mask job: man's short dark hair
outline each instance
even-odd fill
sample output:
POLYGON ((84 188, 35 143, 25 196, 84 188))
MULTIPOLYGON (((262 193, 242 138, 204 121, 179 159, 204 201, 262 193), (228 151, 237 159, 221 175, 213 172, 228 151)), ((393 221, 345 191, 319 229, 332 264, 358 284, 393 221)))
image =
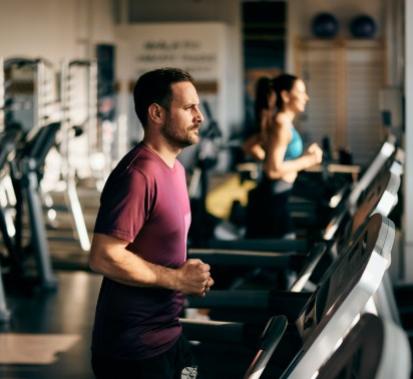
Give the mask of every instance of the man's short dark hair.
POLYGON ((188 81, 194 84, 194 81, 191 75, 185 71, 177 68, 162 68, 147 72, 138 79, 135 85, 133 93, 134 99, 135 111, 144 128, 147 123, 147 112, 150 105, 156 103, 169 110, 170 103, 172 99, 172 94, 171 85, 178 82, 188 81))

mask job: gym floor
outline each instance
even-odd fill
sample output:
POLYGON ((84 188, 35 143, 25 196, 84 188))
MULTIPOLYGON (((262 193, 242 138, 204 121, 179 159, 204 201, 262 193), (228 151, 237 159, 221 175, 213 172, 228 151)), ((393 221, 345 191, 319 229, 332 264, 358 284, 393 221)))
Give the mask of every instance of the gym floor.
MULTIPOLYGON (((79 244, 73 237, 71 217, 66 208, 62 193, 53 193, 52 196, 57 214, 55 226, 48 225, 47 232, 50 252, 58 282, 58 291, 46 293, 27 288, 23 290, 6 284, 6 292, 7 304, 12 313, 11 323, 0 327, 0 379, 67 379, 71 378, 82 379, 94 379, 90 363, 90 342, 96 303, 102 276, 89 272, 87 263, 88 253, 81 250, 79 244)), ((84 187, 78 189, 88 231, 90 236, 98 209, 100 193, 94 188, 84 187)))
POLYGON ((90 364, 90 340, 96 301, 101 281, 101 276, 81 271, 67 272, 59 271, 57 275, 59 286, 58 291, 50 293, 17 292, 8 294, 7 299, 13 316, 10 325, 3 327, 4 333, 0 333, 0 379, 67 379, 71 378, 82 379, 94 379, 90 364))

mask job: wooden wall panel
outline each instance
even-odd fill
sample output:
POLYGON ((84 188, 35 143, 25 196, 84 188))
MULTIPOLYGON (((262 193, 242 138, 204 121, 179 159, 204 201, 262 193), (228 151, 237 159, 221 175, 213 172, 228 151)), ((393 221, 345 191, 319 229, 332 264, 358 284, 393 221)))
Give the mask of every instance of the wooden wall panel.
POLYGON ((384 52, 383 43, 379 40, 347 40, 339 39, 330 41, 320 40, 301 40, 296 43, 296 71, 306 82, 310 98, 307 109, 300 122, 300 128, 308 141, 320 142, 324 136, 328 136, 334 148, 345 147, 353 153, 355 163, 363 165, 369 161, 383 138, 379 106, 379 91, 384 86, 385 72, 384 52))

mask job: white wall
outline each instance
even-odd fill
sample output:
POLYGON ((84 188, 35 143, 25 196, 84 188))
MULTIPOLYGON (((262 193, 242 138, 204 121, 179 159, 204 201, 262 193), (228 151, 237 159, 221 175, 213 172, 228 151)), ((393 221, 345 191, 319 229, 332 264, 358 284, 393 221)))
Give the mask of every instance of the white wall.
POLYGON ((113 30, 111 0, 37 0, 33 1, 21 0, 0 0, 0 56, 7 58, 12 56, 41 57, 47 58, 57 64, 63 59, 84 58, 93 57, 93 48, 95 43, 102 42, 113 42, 113 30))
MULTIPOLYGON (((227 30, 226 37, 226 41, 227 50, 224 58, 225 72, 225 81, 222 94, 225 98, 226 116, 222 127, 226 135, 233 131, 239 131, 242 127, 244 113, 243 106, 243 60, 242 55, 241 16, 241 5, 239 0, 227 0, 223 1, 219 0, 174 0, 172 5, 170 0, 138 0, 129 2, 129 23, 151 23, 170 22, 174 23, 201 22, 221 22, 225 24, 227 30)), ((122 41, 118 39, 118 44, 123 45, 122 41)))
MULTIPOLYGON (((131 86, 141 74, 154 69, 167 66, 179 67, 190 72, 196 81, 200 83, 213 83, 217 85, 217 91, 213 93, 200 91, 201 98, 209 103, 213 116, 219 123, 224 134, 228 136, 229 119, 233 112, 228 112, 227 100, 231 98, 227 88, 228 80, 226 72, 228 58, 226 41, 227 29, 226 24, 215 22, 182 22, 176 23, 162 22, 160 23, 149 23, 122 25, 117 28, 117 37, 118 45, 117 64, 118 78, 122 80, 122 89, 130 92, 131 86)), ((136 118, 132 105, 127 113, 130 119, 131 131, 130 136, 136 135, 136 118)))

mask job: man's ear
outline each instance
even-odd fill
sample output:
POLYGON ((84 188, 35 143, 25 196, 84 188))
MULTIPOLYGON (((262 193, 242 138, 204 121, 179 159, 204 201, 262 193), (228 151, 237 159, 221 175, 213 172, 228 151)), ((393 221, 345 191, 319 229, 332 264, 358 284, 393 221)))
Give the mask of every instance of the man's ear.
POLYGON ((163 123, 164 121, 165 115, 165 111, 163 107, 156 103, 152 103, 148 108, 148 117, 150 118, 152 122, 157 123, 163 123))

